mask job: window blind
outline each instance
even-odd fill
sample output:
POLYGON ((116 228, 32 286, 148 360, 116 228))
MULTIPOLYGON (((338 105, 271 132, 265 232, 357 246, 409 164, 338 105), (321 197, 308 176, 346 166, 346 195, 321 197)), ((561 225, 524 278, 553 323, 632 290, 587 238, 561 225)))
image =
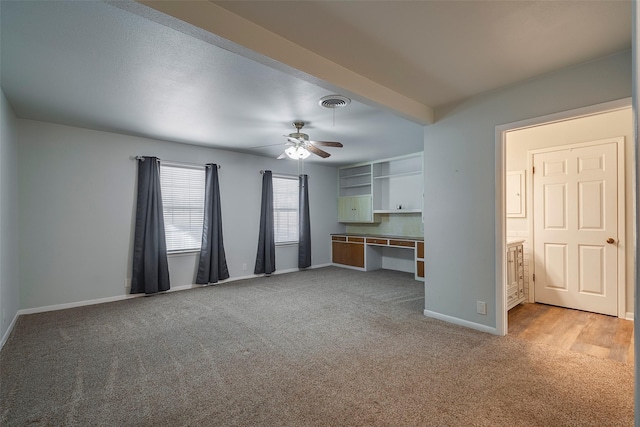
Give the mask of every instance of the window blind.
POLYGON ((273 176, 273 183, 274 222, 274 235, 276 244, 298 243, 298 201, 299 197, 298 190, 298 177, 279 177, 273 176))
POLYGON ((202 236, 204 209, 205 179, 205 169, 200 169, 160 163, 160 176, 167 251, 172 252, 195 250, 200 250, 202 236))

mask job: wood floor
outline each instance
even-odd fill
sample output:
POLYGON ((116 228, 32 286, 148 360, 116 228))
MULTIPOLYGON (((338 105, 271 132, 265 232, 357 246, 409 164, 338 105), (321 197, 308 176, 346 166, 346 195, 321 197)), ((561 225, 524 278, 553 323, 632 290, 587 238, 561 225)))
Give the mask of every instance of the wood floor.
POLYGON ((602 358, 606 358, 629 364, 634 364, 634 341, 633 336, 634 322, 609 316, 535 303, 520 304, 508 312, 508 320, 509 334, 516 337, 602 358))

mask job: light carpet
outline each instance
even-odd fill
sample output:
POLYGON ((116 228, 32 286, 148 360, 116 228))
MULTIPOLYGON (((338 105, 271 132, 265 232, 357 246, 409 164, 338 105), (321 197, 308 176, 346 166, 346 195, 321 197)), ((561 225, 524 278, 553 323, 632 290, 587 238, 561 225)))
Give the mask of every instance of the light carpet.
POLYGON ((40 425, 216 426, 633 426, 633 366, 507 337, 498 337, 424 317, 424 285, 405 273, 382 270, 368 273, 330 267, 129 300, 20 317, 0 356, 0 424, 7 426, 40 425))

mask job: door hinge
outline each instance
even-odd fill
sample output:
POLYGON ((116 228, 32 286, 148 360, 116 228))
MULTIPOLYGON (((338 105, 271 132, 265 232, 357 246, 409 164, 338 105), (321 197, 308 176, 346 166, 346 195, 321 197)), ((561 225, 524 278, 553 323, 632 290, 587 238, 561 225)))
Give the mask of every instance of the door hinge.
POLYGON ((535 273, 533 273, 532 278, 535 283, 535 273))
POLYGON ((532 169, 532 173, 535 174, 535 165, 532 169))

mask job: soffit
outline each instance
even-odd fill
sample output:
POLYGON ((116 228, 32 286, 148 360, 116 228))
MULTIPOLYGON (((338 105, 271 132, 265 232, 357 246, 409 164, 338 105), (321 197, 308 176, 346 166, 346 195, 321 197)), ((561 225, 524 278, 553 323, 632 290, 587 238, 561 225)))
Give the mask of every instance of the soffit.
POLYGON ((306 1, 215 1, 218 5, 346 68, 431 107, 450 103, 543 74, 631 48, 631 1, 306 1))

